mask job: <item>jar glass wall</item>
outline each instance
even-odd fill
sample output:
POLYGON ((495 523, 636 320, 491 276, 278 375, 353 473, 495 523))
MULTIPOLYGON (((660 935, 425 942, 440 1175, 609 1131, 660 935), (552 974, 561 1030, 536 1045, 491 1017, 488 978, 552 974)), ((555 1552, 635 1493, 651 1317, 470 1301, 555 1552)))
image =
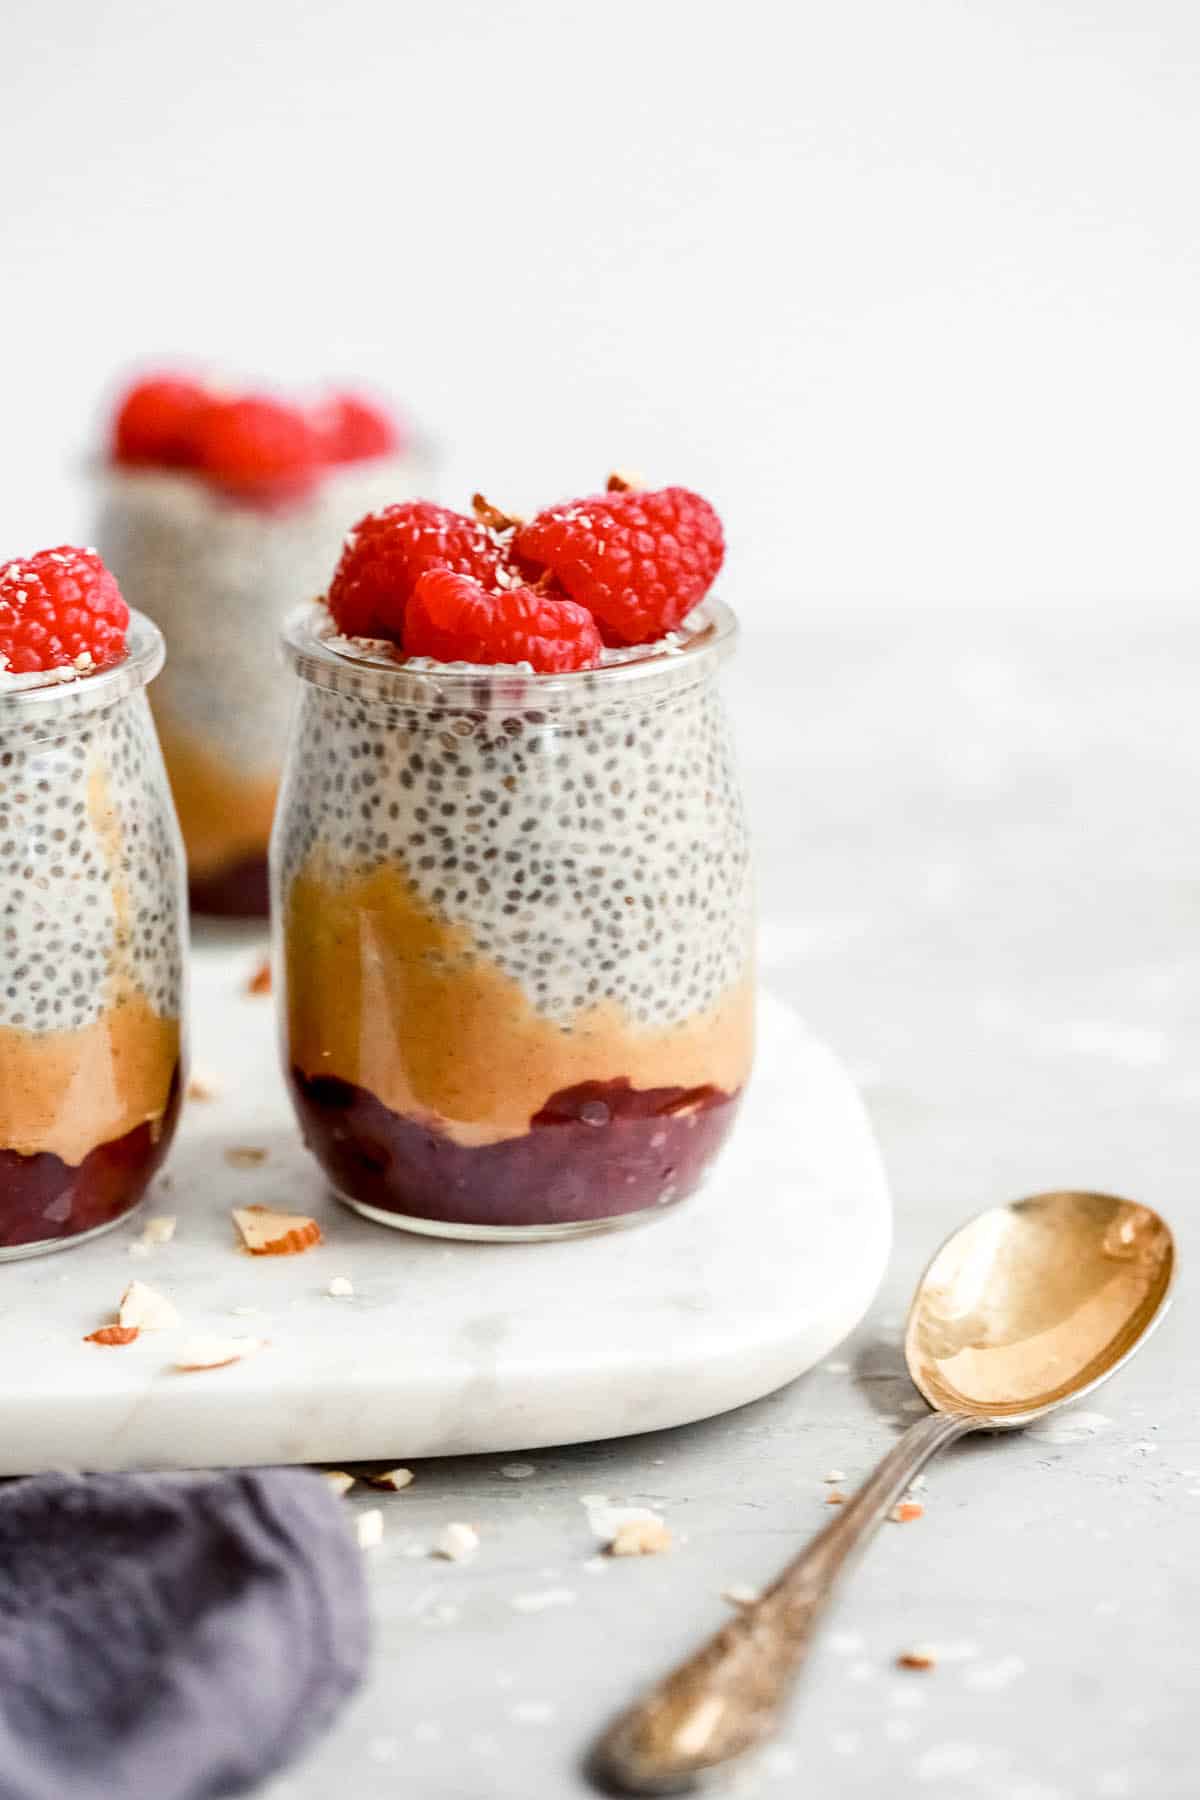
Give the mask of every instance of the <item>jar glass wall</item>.
POLYGON ((114 1224, 137 1204, 169 1148, 181 1101, 186 910, 182 847, 144 686, 163 664, 163 641, 156 627, 136 613, 131 618, 126 659, 111 669, 68 682, 12 677, 0 693, 0 1258, 62 1247, 114 1224))
POLYGON ((342 1198, 377 1220, 450 1236, 550 1236, 629 1220, 687 1196, 699 1183, 729 1131, 750 1070, 753 1029, 752 899, 745 822, 716 675, 735 634, 729 609, 709 602, 667 652, 653 646, 598 670, 558 676, 401 663, 322 639, 320 610, 305 608, 288 623, 287 651, 301 678, 273 845, 273 910, 284 1066, 305 1138, 342 1198))

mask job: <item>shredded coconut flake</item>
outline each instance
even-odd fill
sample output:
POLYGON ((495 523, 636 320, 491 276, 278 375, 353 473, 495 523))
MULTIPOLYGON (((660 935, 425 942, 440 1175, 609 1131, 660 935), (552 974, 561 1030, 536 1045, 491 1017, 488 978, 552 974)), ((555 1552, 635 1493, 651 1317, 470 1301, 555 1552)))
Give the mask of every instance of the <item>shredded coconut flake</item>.
POLYGON ((576 1598, 575 1591, 563 1587, 559 1587, 513 1596, 510 1603, 514 1611, 525 1613, 538 1613, 551 1608, 573 1604, 576 1598))
POLYGON ((175 1366, 182 1371, 203 1370, 221 1367, 244 1359, 266 1348, 265 1340, 248 1336, 224 1338, 213 1336, 195 1337, 185 1343, 175 1366))
POLYGON ((358 1514, 355 1523, 356 1536, 359 1548, 365 1550, 377 1546, 382 1540, 384 1533, 384 1516, 381 1509, 373 1508, 358 1514))

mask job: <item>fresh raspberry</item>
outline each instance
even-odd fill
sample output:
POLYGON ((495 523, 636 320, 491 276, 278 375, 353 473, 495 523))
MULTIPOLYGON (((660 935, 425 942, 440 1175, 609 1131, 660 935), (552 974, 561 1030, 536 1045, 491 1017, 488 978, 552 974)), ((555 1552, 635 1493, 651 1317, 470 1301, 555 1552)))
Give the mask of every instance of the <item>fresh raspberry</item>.
POLYGON ((595 667, 603 647, 594 621, 585 607, 524 587, 488 592, 477 579, 443 570, 431 570, 420 576, 407 611, 403 647, 407 655, 484 664, 529 662, 538 672, 560 672, 595 667))
POLYGON ((325 458, 332 463, 349 463, 398 453, 403 444, 403 436, 397 420, 383 407, 361 395, 345 392, 332 395, 318 410, 315 422, 322 441, 325 458))
POLYGON ((348 636, 389 638, 398 643, 402 642, 406 609, 419 577, 428 569, 442 569, 473 576, 489 587, 494 581, 502 553, 492 535, 476 520, 426 501, 398 503, 362 518, 350 532, 327 595, 328 604, 339 630, 348 636))
POLYGON ((190 467, 196 459, 196 426, 210 399, 201 384, 178 376, 155 376, 142 380, 129 389, 118 408, 113 429, 113 455, 116 462, 164 467, 190 467))
POLYGON ((607 644, 637 645, 672 630, 707 593, 725 557, 722 524, 709 502, 685 488, 673 487, 660 490, 613 492, 549 508, 517 531, 513 548, 519 566, 526 575, 549 571, 563 591, 592 612, 607 644))
POLYGON ((196 463, 201 472, 223 487, 258 501, 293 498, 305 493, 317 479, 324 456, 320 433, 302 409, 266 396, 246 395, 213 397, 202 412, 196 427, 196 463))
POLYGON ((0 565, 0 667, 18 675, 72 665, 81 666, 81 672, 115 663, 125 654, 129 610, 112 575, 94 551, 64 545, 0 565))

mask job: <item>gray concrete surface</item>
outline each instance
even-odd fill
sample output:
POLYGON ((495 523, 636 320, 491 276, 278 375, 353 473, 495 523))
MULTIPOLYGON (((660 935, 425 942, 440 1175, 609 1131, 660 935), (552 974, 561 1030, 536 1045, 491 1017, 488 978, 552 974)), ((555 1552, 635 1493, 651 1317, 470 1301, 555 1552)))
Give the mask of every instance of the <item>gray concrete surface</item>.
POLYGON ((850 1581, 802 1685, 786 1736, 732 1791, 869 1800, 1188 1800, 1200 1790, 1193 1752, 1200 1604, 1200 1445, 1196 1324, 1186 1267, 1200 1215, 1200 850, 1195 693, 1200 627, 1130 608, 1101 614, 806 618, 793 635, 748 641, 731 682, 759 839, 765 979, 799 1005, 858 1075, 894 1181, 898 1241, 886 1285, 866 1323, 828 1363, 775 1396, 719 1420, 643 1438, 531 1454, 533 1476, 506 1478, 507 1456, 421 1464, 407 1494, 349 1500, 384 1507, 388 1534, 370 1559, 379 1637, 371 1683, 316 1750, 269 1790, 269 1800, 405 1794, 416 1800, 577 1800, 579 1751, 610 1712, 724 1616, 723 1587, 761 1583, 826 1517, 824 1475, 839 1468, 854 1482, 907 1419, 897 1335, 909 1290, 927 1254, 960 1217, 1002 1198, 1057 1185, 1102 1186, 1158 1205, 1176 1224, 1186 1269, 1174 1313, 1140 1360, 1090 1403, 1107 1423, 1074 1446, 1018 1437, 970 1441, 932 1468, 923 1519, 887 1529, 850 1581), (582 1494, 658 1508, 682 1541, 675 1554, 596 1568, 582 1494), (485 1544, 470 1566, 405 1555, 452 1518, 478 1522, 485 1544), (939 1650, 935 1671, 903 1673, 894 1658, 917 1642, 939 1650))

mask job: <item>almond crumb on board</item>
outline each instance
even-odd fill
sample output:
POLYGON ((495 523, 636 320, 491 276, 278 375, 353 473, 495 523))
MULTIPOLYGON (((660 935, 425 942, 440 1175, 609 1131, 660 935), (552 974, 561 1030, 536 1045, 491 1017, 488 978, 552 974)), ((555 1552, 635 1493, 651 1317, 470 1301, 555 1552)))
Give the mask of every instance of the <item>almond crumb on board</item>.
POLYGON ((322 1243, 322 1234, 318 1223, 309 1216, 279 1212, 260 1204, 232 1210, 232 1216, 246 1249, 253 1255, 291 1255, 301 1253, 322 1243))
POLYGON ((263 958, 246 983, 245 993, 251 996, 260 996, 269 994, 272 990, 272 980, 271 967, 269 959, 263 958))
POLYGON ((235 1337, 225 1338, 207 1336, 193 1338, 184 1344, 175 1366, 182 1371, 205 1370, 224 1366, 244 1359, 266 1348, 266 1341, 255 1337, 235 1337))
POLYGON ((220 1086, 209 1076, 196 1071, 189 1080, 187 1090, 187 1098, 192 1101, 205 1102, 215 1100, 221 1092, 220 1086))
POLYGON ((336 1276, 329 1283, 327 1291, 331 1297, 352 1297, 355 1291, 352 1283, 349 1278, 342 1276, 336 1276))
POLYGON ((760 1597, 760 1591, 749 1584, 739 1583, 725 1587, 719 1596, 729 1604, 738 1607, 752 1606, 760 1597))
POLYGON ((625 469, 616 469, 609 474, 606 484, 606 491, 618 493, 642 489, 646 485, 644 476, 639 473, 625 469))
POLYGON ((901 1523, 914 1521, 922 1517, 925 1511, 921 1504, 911 1501, 905 1501, 893 1508, 890 1517, 892 1521, 901 1523))
POLYGON ((118 1312, 118 1322, 121 1326, 151 1330, 171 1329, 181 1323, 180 1314, 171 1301, 143 1282, 134 1279, 127 1287, 121 1299, 118 1312))
POLYGON ((837 1469, 832 1469, 823 1478, 824 1483, 838 1485, 844 1482, 846 1478, 844 1471, 837 1469))
POLYGON ((937 1659, 933 1650, 925 1646, 919 1646, 902 1653, 896 1657, 897 1666, 908 1670, 927 1671, 935 1668, 937 1659))
POLYGON ((374 1547, 381 1542, 384 1534, 384 1517, 381 1509, 373 1508, 358 1514, 355 1523, 356 1536, 359 1548, 363 1550, 374 1547))
POLYGON ((826 1505, 840 1505, 845 1503, 846 1495, 839 1491, 833 1491, 826 1496, 826 1505))
POLYGON ((224 1153, 226 1162, 232 1166, 248 1168, 260 1166, 267 1160, 268 1152, 265 1148, 252 1146, 229 1146, 224 1153))
POLYGON ((478 1531, 470 1524, 456 1521, 448 1524, 440 1531, 432 1547, 433 1554, 446 1560, 461 1561, 470 1558, 478 1549, 481 1541, 478 1531))
POLYGON ((661 1519, 648 1517, 641 1519, 628 1520, 621 1525, 607 1547, 608 1556, 619 1557, 659 1554, 672 1549, 672 1538, 669 1529, 661 1519))
POLYGON ((98 1329, 84 1337, 83 1341, 108 1346, 125 1345, 135 1340, 139 1334, 139 1328, 134 1326, 110 1325, 98 1329))
POLYGON ((344 1496, 355 1486, 356 1477, 348 1472, 341 1470, 325 1470, 321 1472, 322 1478, 338 1497, 344 1496))
POLYGON ((399 1491, 411 1485, 414 1479, 413 1470, 401 1467, 400 1467, 365 1476, 366 1481, 373 1487, 390 1491, 399 1491))
POLYGON ((177 1217, 172 1215, 162 1215, 147 1219, 142 1229, 141 1240, 146 1246, 159 1247, 173 1240, 176 1231, 177 1217))

